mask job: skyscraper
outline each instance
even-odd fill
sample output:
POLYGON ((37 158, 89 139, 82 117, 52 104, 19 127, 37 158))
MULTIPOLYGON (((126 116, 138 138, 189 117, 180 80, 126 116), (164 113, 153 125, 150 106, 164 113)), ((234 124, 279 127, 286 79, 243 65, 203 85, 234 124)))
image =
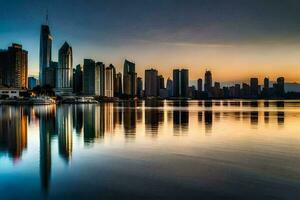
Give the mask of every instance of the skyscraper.
POLYGON ((83 72, 82 67, 79 63, 74 70, 74 74, 73 78, 74 80, 73 87, 73 91, 76 93, 81 93, 83 89, 83 72))
POLYGON ((189 77, 188 70, 186 69, 178 70, 180 69, 174 69, 173 72, 173 96, 176 97, 188 97, 188 91, 189 81, 189 77))
POLYGON ((206 70, 208 71, 205 72, 205 76, 204 80, 205 80, 204 86, 204 90, 208 95, 208 97, 211 97, 212 93, 212 75, 211 71, 206 70))
POLYGON ((47 67, 45 70, 46 74, 45 81, 44 85, 48 85, 52 87, 53 88, 55 88, 56 80, 56 71, 58 67, 58 62, 56 62, 50 61, 50 67, 47 67))
POLYGON ((91 59, 84 59, 83 72, 83 93, 87 95, 100 95, 100 82, 99 84, 100 76, 100 69, 99 65, 96 65, 95 61, 91 59))
POLYGON ((173 92, 172 96, 175 97, 179 97, 180 95, 180 70, 178 69, 174 69, 173 72, 173 92))
POLYGON ((51 56, 52 46, 52 38, 50 32, 49 26, 47 25, 43 25, 41 26, 40 39, 40 45, 39 68, 39 82, 42 86, 46 84, 46 68, 50 67, 51 56))
POLYGON ((117 97, 121 97, 122 95, 122 75, 121 73, 117 73, 116 75, 115 88, 115 96, 117 97))
POLYGON ((269 78, 267 77, 265 77, 264 80, 263 95, 265 98, 268 98, 270 94, 269 93, 269 78))
POLYGON ((165 89, 164 78, 162 75, 159 75, 158 78, 158 91, 161 89, 165 89))
POLYGON ((285 89, 284 86, 285 84, 284 77, 279 77, 278 79, 277 77, 277 82, 275 90, 277 98, 278 97, 284 97, 285 93, 285 89))
POLYGON ((99 85, 100 83, 99 90, 100 90, 99 95, 102 97, 106 96, 105 95, 105 67, 104 63, 100 62, 97 62, 96 64, 98 67, 100 71, 99 80, 99 85))
POLYGON ((250 78, 250 92, 251 98, 257 98, 258 96, 259 89, 258 84, 258 78, 250 78))
POLYGON ((197 86, 198 92, 202 92, 202 88, 203 86, 202 85, 203 83, 201 78, 200 77, 197 81, 197 86))
POLYGON ((108 97, 114 97, 114 75, 113 77, 115 69, 113 65, 108 65, 110 66, 105 69, 105 96, 108 97))
POLYGON ((189 74, 187 69, 182 69, 181 72, 180 76, 180 80, 181 84, 180 83, 181 91, 181 97, 188 97, 189 80, 189 74))
POLYGON ((153 69, 147 69, 149 70, 145 70, 145 96, 150 97, 150 96, 155 97, 157 96, 159 92, 158 87, 158 74, 157 70, 153 69))
POLYGON ((168 92, 168 97, 171 97, 173 94, 173 82, 169 77, 167 80, 166 88, 168 92))
POLYGON ((56 76, 56 94, 59 95, 68 95, 72 94, 73 86, 72 88, 73 80, 73 61, 72 48, 66 41, 61 48, 60 48, 58 57, 59 61, 56 76))
POLYGON ((136 85, 137 75, 135 71, 135 63, 131 62, 127 60, 125 60, 124 65, 123 82, 123 91, 126 96, 133 97, 136 95, 136 85))
POLYGON ((17 88, 27 88, 28 82, 28 52, 22 49, 22 45, 16 44, 13 43, 12 46, 8 47, 8 50, 1 50, 0 53, 0 85, 17 88))

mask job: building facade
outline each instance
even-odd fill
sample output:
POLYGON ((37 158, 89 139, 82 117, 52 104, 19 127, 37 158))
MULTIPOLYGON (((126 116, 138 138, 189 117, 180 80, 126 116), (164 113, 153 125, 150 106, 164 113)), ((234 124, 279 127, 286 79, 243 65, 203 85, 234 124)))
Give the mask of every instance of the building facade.
POLYGON ((52 37, 50 33, 50 30, 48 25, 43 25, 41 26, 40 37, 40 42, 39 69, 39 82, 42 86, 46 84, 46 80, 47 74, 46 70, 49 66, 50 67, 51 58, 52 54, 51 55, 52 49, 52 37))
POLYGON ((7 50, 1 50, 0 53, 0 85, 7 86, 5 87, 23 88, 23 89, 27 88, 28 84, 28 53, 27 51, 22 49, 22 45, 16 44, 13 43, 7 50))
POLYGON ((132 97, 136 96, 136 92, 137 88, 136 85, 137 75, 135 71, 135 63, 131 62, 127 60, 126 59, 124 63, 123 80, 123 91, 125 96, 132 97))
POLYGON ((159 92, 158 81, 158 74, 157 70, 153 69, 147 69, 149 70, 145 70, 145 95, 146 97, 150 97, 150 96, 154 97, 158 96, 159 92))
POLYGON ((114 97, 114 72, 115 70, 113 65, 108 65, 110 66, 105 69, 105 96, 110 98, 114 97))
POLYGON ((60 96, 67 95, 71 95, 73 90, 73 57, 72 48, 66 41, 61 48, 60 48, 58 57, 59 61, 58 62, 58 66, 56 74, 56 89, 55 91, 56 95, 62 95, 60 96))
POLYGON ((208 71, 208 69, 205 73, 204 84, 204 93, 205 91, 208 95, 208 97, 211 97, 212 93, 212 84, 213 80, 212 79, 212 75, 211 71, 208 71))
POLYGON ((116 76, 115 85, 115 89, 114 93, 115 91, 115 96, 117 97, 121 97, 122 95, 122 75, 121 73, 117 73, 116 76))
POLYGON ((179 70, 180 69, 174 69, 173 72, 173 97, 188 97, 189 78, 189 74, 187 69, 183 69, 179 70))
POLYGON ((83 72, 83 93, 86 95, 100 96, 100 70, 99 65, 96 65, 95 61, 91 59, 84 59, 83 72))
POLYGON ((74 93, 76 93, 77 94, 82 92, 83 90, 83 72, 82 67, 79 63, 74 70, 73 78, 74 82, 73 83, 73 89, 74 93))

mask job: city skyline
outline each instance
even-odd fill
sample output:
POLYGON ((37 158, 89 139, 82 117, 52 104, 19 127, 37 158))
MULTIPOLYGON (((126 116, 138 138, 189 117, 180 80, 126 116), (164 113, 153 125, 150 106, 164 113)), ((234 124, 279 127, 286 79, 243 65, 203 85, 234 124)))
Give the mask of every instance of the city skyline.
POLYGON ((3 7, 3 26, 1 26, 0 36, 5 39, 0 41, 1 48, 4 48, 14 42, 20 43, 29 53, 29 75, 38 75, 39 61, 39 26, 45 22, 46 10, 49 9, 49 23, 52 39, 52 60, 57 61, 57 52, 65 41, 69 42, 74 50, 74 69, 77 64, 83 64, 83 58, 91 58, 104 62, 107 66, 111 63, 115 66, 117 71, 122 71, 123 61, 127 59, 136 63, 136 71, 138 75, 144 77, 144 70, 152 67, 159 68, 160 73, 166 78, 172 76, 172 69, 180 67, 188 69, 193 72, 190 77, 191 80, 196 80, 204 74, 205 70, 209 69, 214 72, 214 78, 222 82, 233 81, 243 82, 250 77, 258 77, 261 85, 263 77, 267 76, 274 80, 279 76, 284 76, 287 82, 300 82, 297 72, 300 64, 299 53, 300 49, 297 24, 298 15, 296 11, 300 4, 295 1, 264 3, 256 1, 242 5, 236 1, 229 5, 225 5, 220 1, 215 1, 214 4, 207 1, 192 1, 188 4, 183 4, 181 0, 174 3, 170 1, 164 1, 160 4, 150 1, 146 1, 146 5, 136 2, 123 3, 119 1, 106 2, 96 1, 90 1, 95 6, 84 5, 83 1, 78 1, 73 5, 67 4, 74 13, 83 9, 90 11, 97 9, 103 10, 102 14, 98 14, 76 17, 70 11, 64 12, 54 0, 49 3, 34 1, 29 5, 20 1, 12 17, 6 10, 11 10, 15 3, 6 3, 3 7), (131 13, 121 19, 119 18, 125 13, 118 8, 123 6, 128 12, 135 10, 137 15, 141 15, 140 23, 131 13), (115 16, 107 15, 115 8, 120 12, 114 12, 115 16), (286 14, 281 16, 275 13, 280 9, 286 14), (24 20, 31 20, 30 24, 23 25, 24 20), (161 22, 157 22, 156 17, 161 17, 161 22), (163 13, 162 9, 166 7, 166 14, 163 13), (30 14, 26 10, 35 11, 30 14), (235 19, 238 15, 242 19, 235 19), (206 12, 209 8, 211 13, 206 12), (254 16, 254 20, 249 19, 254 16), (270 16, 274 17, 271 21, 270 16))

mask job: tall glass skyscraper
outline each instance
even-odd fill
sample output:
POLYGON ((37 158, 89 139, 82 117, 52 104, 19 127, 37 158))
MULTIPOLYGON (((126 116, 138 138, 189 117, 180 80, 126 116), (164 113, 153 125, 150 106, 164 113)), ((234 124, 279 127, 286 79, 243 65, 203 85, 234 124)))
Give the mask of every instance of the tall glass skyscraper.
POLYGON ((135 63, 131 62, 127 60, 125 60, 124 65, 123 82, 123 91, 126 96, 134 97, 136 94, 136 86, 137 74, 135 71, 135 63))
POLYGON ((173 72, 173 97, 188 97, 188 91, 189 81, 189 77, 188 70, 187 69, 183 69, 179 70, 180 69, 174 69, 173 72))
POLYGON ((68 95, 72 94, 73 76, 73 61, 72 48, 66 41, 61 48, 60 48, 58 57, 59 61, 56 76, 56 94, 59 95, 68 95))
POLYGON ((42 86, 46 84, 46 68, 50 67, 51 58, 52 44, 52 38, 50 32, 49 26, 47 25, 43 25, 41 26, 40 39, 40 47, 39 74, 39 82, 42 86))

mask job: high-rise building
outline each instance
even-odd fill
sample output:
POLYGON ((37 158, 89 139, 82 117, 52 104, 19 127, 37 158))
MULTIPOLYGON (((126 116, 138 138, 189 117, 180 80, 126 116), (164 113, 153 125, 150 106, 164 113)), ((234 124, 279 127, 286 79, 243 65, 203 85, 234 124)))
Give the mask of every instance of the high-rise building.
POLYGON ((212 75, 211 71, 206 70, 208 71, 205 72, 205 76, 204 81, 205 79, 204 86, 204 90, 208 95, 208 97, 211 97, 212 93, 212 75))
POLYGON ((158 87, 158 91, 161 89, 165 89, 164 78, 162 75, 159 75, 158 78, 158 85, 157 83, 158 87))
POLYGON ((50 66, 45 69, 46 75, 45 79, 45 83, 42 85, 48 85, 52 87, 53 88, 55 88, 56 80, 56 71, 58 67, 58 62, 55 62, 51 61, 50 64, 50 66))
POLYGON ((39 82, 42 86, 46 84, 46 78, 47 74, 46 72, 46 68, 50 67, 51 58, 52 44, 52 38, 50 32, 49 26, 47 25, 43 25, 41 26, 40 39, 40 45, 39 68, 39 82))
POLYGON ((58 62, 58 66, 56 76, 56 91, 55 91, 57 95, 68 95, 72 94, 73 86, 72 87, 73 81, 73 59, 72 48, 66 41, 60 49, 59 48, 59 53, 58 57, 59 61, 58 62))
POLYGON ((83 90, 83 72, 82 67, 79 63, 75 68, 74 73, 73 80, 74 78, 73 85, 73 89, 74 93, 78 93, 77 94, 82 92, 83 90))
POLYGON ((138 77, 137 80, 137 95, 138 97, 142 97, 143 95, 143 82, 141 77, 138 77))
POLYGON ((174 69, 173 72, 173 96, 176 97, 188 97, 188 91, 189 81, 189 77, 188 70, 186 69, 178 70, 180 69, 174 69))
POLYGON ((284 77, 281 77, 277 78, 277 83, 275 88, 275 92, 277 97, 284 97, 285 95, 285 90, 284 86, 285 84, 284 77))
POLYGON ((121 97, 122 95, 122 75, 121 73, 117 73, 116 75, 115 88, 115 96, 117 97, 121 97))
POLYGON ((8 87, 21 88, 27 88, 28 80, 28 52, 22 49, 22 45, 16 44, 13 43, 12 46, 8 47, 8 50, 1 50, 0 53, 0 85, 3 85, 8 87))
POLYGON ((221 89, 220 82, 216 82, 215 81, 214 86, 212 90, 213 97, 218 98, 220 98, 221 94, 221 89))
POLYGON ((136 89, 137 89, 136 85, 137 75, 135 71, 135 63, 131 62, 127 60, 125 60, 124 64, 123 81, 123 91, 126 96, 133 97, 136 95, 136 89))
POLYGON ((246 83, 242 83, 242 97, 245 98, 249 98, 250 96, 250 86, 246 83))
POLYGON ((158 87, 158 74, 157 70, 153 69, 147 69, 149 70, 145 70, 145 96, 150 97, 150 96, 155 97, 157 96, 159 92, 158 87))
POLYGON ((180 83, 181 91, 181 97, 188 97, 189 80, 189 74, 187 69, 182 69, 181 72, 180 80, 181 84, 180 83))
POLYGON ((32 90, 33 88, 37 86, 38 82, 38 79, 32 76, 31 76, 29 77, 28 78, 28 89, 32 90))
POLYGON ((203 82, 201 78, 200 77, 197 81, 197 88, 199 93, 203 92, 202 91, 203 86, 203 82))
POLYGON ((235 90, 234 93, 235 94, 234 97, 236 98, 240 98, 241 96, 241 91, 240 93, 241 89, 240 84, 235 84, 234 89, 235 90))
POLYGON ((178 69, 174 69, 173 72, 173 91, 172 96, 175 97, 179 97, 180 95, 180 70, 178 69))
POLYGON ((96 65, 95 61, 91 59, 84 59, 83 72, 83 93, 87 95, 95 95, 99 96, 100 94, 100 82, 99 84, 100 76, 100 69, 99 65, 96 65))
POLYGON ((251 98, 257 98, 258 96, 259 91, 258 82, 258 78, 251 78, 250 81, 250 92, 251 98))
POLYGON ((105 96, 108 97, 114 97, 114 75, 113 77, 115 69, 113 65, 108 65, 110 66, 105 69, 105 96))
POLYGON ((104 97, 105 95, 105 64, 101 62, 97 62, 96 64, 98 67, 100 71, 99 80, 100 87, 99 88, 100 92, 99 90, 99 96, 104 97))
POLYGON ((173 82, 169 77, 167 80, 166 88, 168 93, 168 97, 171 97, 173 94, 173 82))
POLYGON ((263 95, 265 98, 268 98, 270 94, 269 89, 269 78, 267 77, 265 77, 264 80, 263 95))

